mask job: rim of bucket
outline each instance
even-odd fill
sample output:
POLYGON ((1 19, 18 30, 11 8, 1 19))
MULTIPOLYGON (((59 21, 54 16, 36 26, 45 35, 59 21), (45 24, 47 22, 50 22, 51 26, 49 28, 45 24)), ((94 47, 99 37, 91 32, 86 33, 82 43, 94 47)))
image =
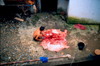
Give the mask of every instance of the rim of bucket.
POLYGON ((86 45, 82 42, 79 42, 78 45, 79 47, 79 44, 83 44, 84 47, 86 45))

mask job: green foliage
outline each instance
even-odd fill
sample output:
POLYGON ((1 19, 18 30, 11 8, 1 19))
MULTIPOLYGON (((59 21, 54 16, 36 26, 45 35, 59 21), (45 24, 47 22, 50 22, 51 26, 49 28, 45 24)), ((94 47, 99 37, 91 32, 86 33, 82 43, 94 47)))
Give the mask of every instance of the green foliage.
POLYGON ((68 23, 87 23, 89 22, 84 19, 80 19, 75 17, 68 17, 68 23))
POLYGON ((82 18, 80 19, 76 17, 68 17, 68 18, 67 22, 70 23, 84 23, 82 24, 86 23, 84 24, 93 23, 100 23, 92 19, 82 18))

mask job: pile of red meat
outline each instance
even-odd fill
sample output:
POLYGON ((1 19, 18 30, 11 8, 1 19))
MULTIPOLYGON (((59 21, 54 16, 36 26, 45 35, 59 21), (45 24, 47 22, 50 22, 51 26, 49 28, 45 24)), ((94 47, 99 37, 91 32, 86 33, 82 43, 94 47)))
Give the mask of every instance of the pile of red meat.
POLYGON ((61 50, 65 48, 69 48, 69 46, 67 46, 67 40, 65 39, 67 35, 67 30, 63 31, 65 32, 60 31, 60 29, 49 29, 45 31, 42 32, 44 33, 43 38, 45 35, 45 37, 41 43, 40 45, 43 46, 44 49, 49 49, 47 50, 59 52, 61 50))

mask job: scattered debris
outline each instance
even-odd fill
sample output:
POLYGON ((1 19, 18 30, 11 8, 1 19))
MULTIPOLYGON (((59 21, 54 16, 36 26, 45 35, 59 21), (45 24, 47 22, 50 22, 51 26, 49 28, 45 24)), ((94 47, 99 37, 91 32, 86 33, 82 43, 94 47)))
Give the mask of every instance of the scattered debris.
POLYGON ((99 39, 94 39, 94 41, 97 41, 99 39))
MULTIPOLYGON (((73 51, 76 47, 79 41, 80 42, 84 42, 85 46, 87 47, 86 50, 85 52, 85 50, 80 52, 79 50, 79 54, 80 53, 78 57, 78 58, 82 58, 86 56, 87 57, 90 53, 91 55, 93 51, 94 53, 94 49, 96 49, 100 47, 98 43, 99 43, 100 36, 96 34, 96 30, 98 30, 98 28, 96 28, 92 30, 89 29, 94 26, 88 27, 87 27, 88 25, 86 26, 87 28, 87 30, 83 30, 85 31, 78 29, 73 29, 74 26, 73 25, 69 25, 66 27, 65 28, 66 22, 61 19, 60 16, 61 15, 54 15, 54 16, 52 15, 39 13, 39 15, 37 12, 37 16, 33 15, 31 15, 31 18, 25 18, 27 19, 23 21, 25 22, 22 22, 15 20, 16 21, 12 20, 7 20, 9 21, 5 20, 4 22, 0 22, 1 32, 1 43, 0 43, 1 45, 0 54, 2 58, 1 59, 1 63, 4 62, 12 62, 18 60, 18 59, 21 55, 21 53, 25 53, 29 54, 32 58, 32 59, 36 59, 42 56, 48 57, 58 57, 59 55, 63 55, 67 53, 70 53, 68 54, 73 55, 73 51), (64 53, 57 52, 59 53, 52 52, 45 50, 40 46, 39 47, 40 42, 36 42, 32 40, 33 38, 32 36, 34 31, 42 25, 45 26, 46 31, 48 29, 61 29, 61 31, 64 31, 66 28, 68 31, 68 35, 67 33, 68 37, 66 39, 68 40, 67 43, 70 47, 71 46, 69 49, 65 49, 61 51, 64 53), (94 36, 95 33, 97 37, 95 38, 94 38, 93 34, 94 36), (46 17, 47 15, 47 19, 46 17), (24 25, 24 29, 23 27, 24 25), (89 46, 86 46, 87 45, 89 46), (56 56, 55 55, 56 53, 56 56)), ((21 57, 20 60, 24 60, 25 59, 21 57)), ((27 60, 28 60, 28 57, 24 58, 27 60)), ((36 64, 40 62, 34 62, 36 64)), ((17 17, 17 18, 21 18, 19 17, 21 16, 17 17)))
POLYGON ((35 51, 31 52, 34 53, 34 52, 35 51))

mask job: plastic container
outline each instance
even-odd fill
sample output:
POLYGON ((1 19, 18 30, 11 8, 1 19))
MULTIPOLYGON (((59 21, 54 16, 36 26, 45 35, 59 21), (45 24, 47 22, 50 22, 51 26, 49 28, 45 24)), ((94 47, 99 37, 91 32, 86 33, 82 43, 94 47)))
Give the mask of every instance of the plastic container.
POLYGON ((83 50, 83 49, 85 45, 83 42, 79 42, 78 44, 78 48, 79 50, 83 50))

